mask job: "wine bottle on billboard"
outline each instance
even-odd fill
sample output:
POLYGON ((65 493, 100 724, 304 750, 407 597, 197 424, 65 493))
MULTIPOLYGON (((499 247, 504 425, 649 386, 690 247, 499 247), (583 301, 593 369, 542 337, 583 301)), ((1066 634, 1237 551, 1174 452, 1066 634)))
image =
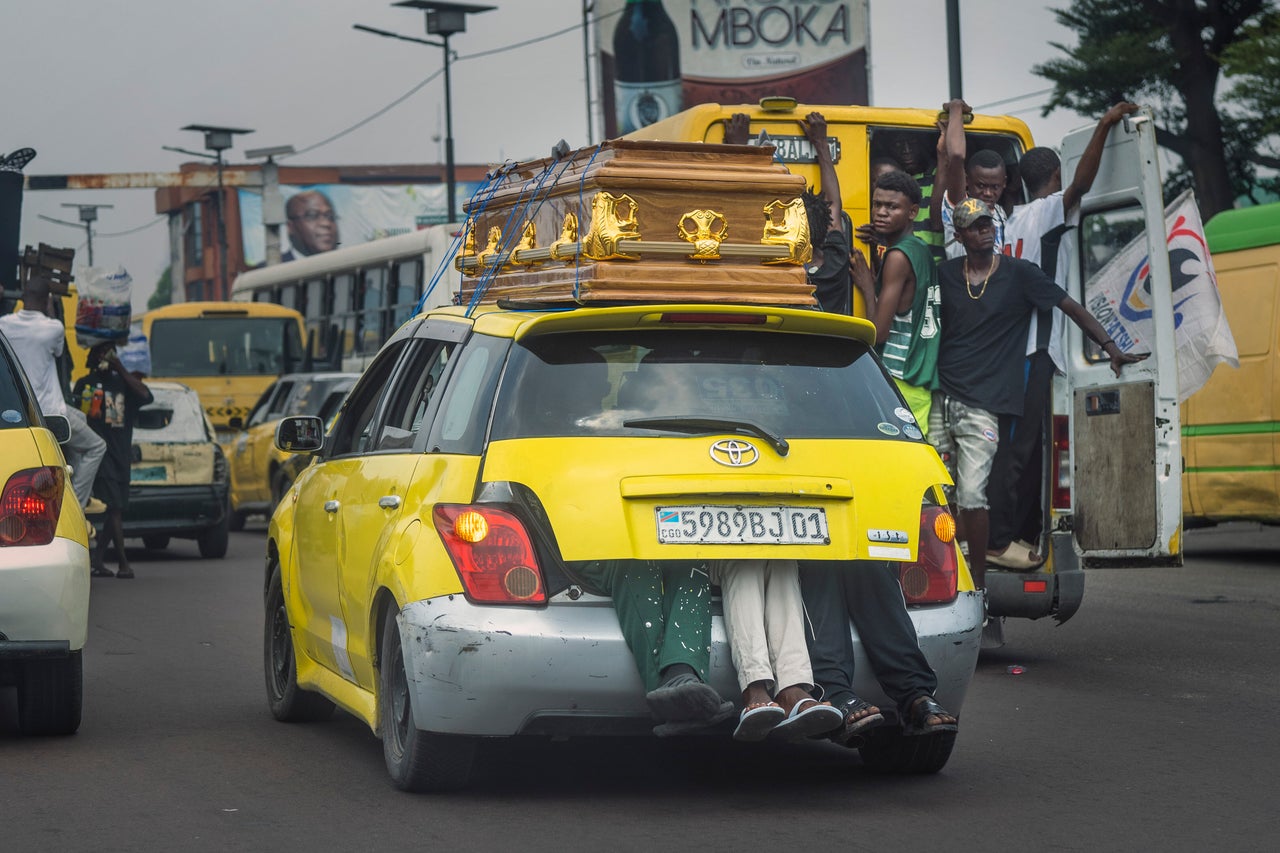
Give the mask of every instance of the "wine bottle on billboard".
POLYGON ((613 33, 614 68, 618 133, 624 134, 653 123, 679 111, 682 106, 682 86, 680 66, 678 32, 660 0, 628 0, 613 33))

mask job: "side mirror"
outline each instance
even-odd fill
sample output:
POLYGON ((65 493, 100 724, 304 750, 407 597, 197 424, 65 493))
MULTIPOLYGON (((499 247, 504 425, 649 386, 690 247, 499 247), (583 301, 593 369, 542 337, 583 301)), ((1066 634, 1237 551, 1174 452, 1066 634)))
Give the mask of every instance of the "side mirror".
POLYGON ((274 442, 277 449, 290 453, 316 453, 324 448, 324 427, 322 419, 315 416, 291 416, 282 419, 277 425, 274 442))
POLYGON ((62 415, 43 415, 45 424, 59 444, 64 444, 70 440, 71 432, 69 421, 67 417, 62 415))
POLYGON ((244 429, 244 420, 239 416, 232 416, 228 421, 228 425, 230 429, 238 431, 244 429))

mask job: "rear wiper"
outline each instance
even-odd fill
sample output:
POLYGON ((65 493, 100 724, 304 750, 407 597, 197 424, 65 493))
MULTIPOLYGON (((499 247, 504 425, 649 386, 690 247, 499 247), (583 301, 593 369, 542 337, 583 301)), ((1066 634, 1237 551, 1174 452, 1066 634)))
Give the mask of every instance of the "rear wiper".
POLYGON ((780 456, 788 456, 789 444, 787 440, 754 421, 701 417, 689 417, 667 416, 631 419, 623 421, 623 426, 629 428, 643 428, 674 431, 694 434, 708 432, 731 432, 752 434, 767 441, 780 456))

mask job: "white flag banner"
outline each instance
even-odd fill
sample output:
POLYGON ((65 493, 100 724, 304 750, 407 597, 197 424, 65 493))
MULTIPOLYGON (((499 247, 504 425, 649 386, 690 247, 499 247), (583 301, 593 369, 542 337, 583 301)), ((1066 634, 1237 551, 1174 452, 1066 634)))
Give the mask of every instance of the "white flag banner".
MULTIPOLYGON (((1165 210, 1167 241, 1171 276, 1179 384, 1179 403, 1185 400, 1206 383, 1217 364, 1224 362, 1238 368, 1238 351, 1225 316, 1197 204, 1190 190, 1177 197, 1165 210)), ((1143 237, 1138 237, 1115 256, 1086 284, 1085 299, 1088 308, 1124 352, 1149 350, 1153 335, 1149 259, 1143 237)))

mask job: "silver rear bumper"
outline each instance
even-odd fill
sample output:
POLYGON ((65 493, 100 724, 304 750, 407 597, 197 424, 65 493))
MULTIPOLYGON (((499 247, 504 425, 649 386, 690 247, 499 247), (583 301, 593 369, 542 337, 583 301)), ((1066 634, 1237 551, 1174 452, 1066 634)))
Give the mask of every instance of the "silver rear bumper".
MULTIPOLYGON (((417 728, 432 732, 489 736, 528 734, 622 734, 647 732, 652 724, 634 661, 624 641, 610 599, 585 596, 574 602, 562 596, 543 609, 474 605, 457 595, 407 604, 398 618, 417 728)), ((912 610, 920 645, 938 676, 938 702, 958 715, 977 661, 981 631, 981 602, 975 593, 962 593, 951 605, 912 610)), ((713 618, 710 682, 727 700, 740 698, 721 617, 713 618)), ((855 690, 870 702, 889 703, 874 679, 855 631, 855 690)))

